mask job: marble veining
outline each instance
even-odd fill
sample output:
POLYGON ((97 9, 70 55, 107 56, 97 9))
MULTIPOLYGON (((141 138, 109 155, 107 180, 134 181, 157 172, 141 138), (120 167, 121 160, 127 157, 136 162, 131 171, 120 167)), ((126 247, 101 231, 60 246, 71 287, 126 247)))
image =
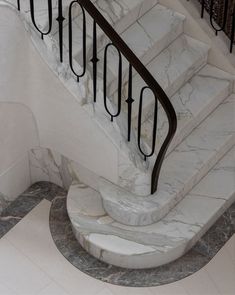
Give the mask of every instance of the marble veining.
MULTIPOLYGON (((188 135, 189 135, 196 126, 201 122, 226 98, 232 93, 233 87, 233 77, 227 73, 215 67, 208 64, 190 80, 170 99, 176 112, 178 121, 178 126, 176 134, 168 150, 168 154, 188 135)), ((158 112, 158 118, 159 122, 157 132, 157 143, 156 154, 158 153, 159 149, 163 142, 168 130, 168 120, 160 104, 158 112)), ((150 137, 153 126, 153 116, 152 111, 145 117, 149 118, 142 124, 143 136, 148 145, 151 145, 151 139, 150 137)))
POLYGON ((34 184, 23 193, 15 200, 8 204, 6 208, 0 212, 0 239, 10 230, 21 220, 36 206, 44 199, 46 199, 51 202, 56 195, 66 196, 66 191, 54 184, 46 182, 40 182, 34 184))
MULTIPOLYGON (((121 34, 122 38, 130 48, 142 62, 142 63, 146 65, 182 33, 185 17, 159 4, 158 4, 140 18, 131 26, 121 34), (164 26, 161 25, 163 20, 164 18, 164 26)), ((110 47, 108 57, 108 85, 109 95, 112 95, 116 91, 117 87, 116 83, 118 72, 117 73, 118 59, 117 50, 110 47)), ((122 58, 123 80, 124 85, 128 79, 128 72, 129 62, 124 58, 122 58)), ((99 52, 99 58, 101 61, 101 65, 103 64, 104 54, 103 48, 99 52)), ((99 75, 102 79, 102 67, 99 68, 99 75)))
POLYGON ((29 152, 29 158, 30 174, 31 182, 33 183, 41 181, 48 181, 56 184, 67 189, 69 188, 73 181, 79 182, 84 182, 91 186, 92 188, 97 189, 98 187, 98 176, 93 173, 79 164, 71 160, 55 151, 50 150, 45 148, 37 147, 29 152))
MULTIPOLYGON (((180 36, 148 64, 147 68, 169 97, 173 95, 201 68, 206 64, 209 47, 205 44, 198 41, 184 34, 180 36)), ((138 104, 141 87, 146 86, 138 74, 133 78, 133 97, 138 101, 133 104, 133 117, 137 116, 138 112, 138 104)), ((144 119, 144 114, 148 112, 152 108, 154 100, 153 101, 153 96, 150 92, 145 95, 143 103, 143 121, 144 119)), ((124 97, 127 97, 128 91, 127 85, 125 85, 123 90, 124 92, 124 97)))
MULTIPOLYGON (((160 177, 158 192, 151 196, 147 197, 138 197, 112 184, 104 183, 100 188, 106 212, 116 220, 122 223, 132 225, 145 225, 153 223, 165 216, 201 179, 235 143, 235 126, 234 122, 235 96, 231 95, 203 122, 165 159, 160 177)), ((143 185, 147 185, 144 181, 143 185)))
MULTIPOLYGON (((235 204, 232 204, 216 222, 195 245, 195 246, 180 258, 173 262, 156 268, 139 270, 127 269, 116 267, 105 263, 98 260, 85 251, 78 243, 73 233, 66 209, 66 191, 56 185, 46 182, 40 182, 31 187, 7 208, 0 218, 0 237, 2 237, 12 228, 44 198, 52 202, 50 214, 50 229, 57 248, 66 259, 77 268, 88 275, 107 283, 123 286, 136 287, 144 287, 157 286, 171 283, 184 278, 196 272, 207 264, 225 244, 235 232, 235 204)), ((231 166, 231 160, 227 159, 228 165, 231 166)), ((106 222, 104 217, 102 223, 106 222)))
POLYGON ((7 196, 6 196, 2 193, 0 191, 0 215, 4 209, 8 206, 10 202, 8 200, 7 196))
MULTIPOLYGON (((93 257, 80 246, 74 236, 70 221, 66 212, 66 198, 61 198, 53 201, 50 216, 50 225, 52 236, 59 250, 70 263, 85 273, 104 282, 122 286, 137 287, 144 287, 157 286, 171 283, 182 279, 196 272, 208 263, 235 232, 234 214, 235 212, 235 204, 231 205, 209 230, 199 239, 197 243, 180 258, 175 261, 162 266, 150 269, 145 269, 139 270, 135 269, 126 269, 107 264, 93 257)), ((110 223, 109 218, 104 216, 100 216, 99 221, 101 225, 110 223)))
MULTIPOLYGON (((67 202, 68 215, 71 221, 74 233, 77 239, 84 249, 97 258, 107 263, 127 268, 149 268, 162 265, 173 261, 181 256, 192 247, 198 240, 235 200, 235 171, 234 167, 235 151, 233 147, 219 162, 198 184, 195 188, 191 191, 161 220, 151 225, 145 226, 128 226, 117 222, 105 213, 106 207, 102 208, 102 203, 100 194, 81 184, 74 183, 70 188, 68 195, 67 202), (217 183, 213 182, 213 189, 209 186, 216 173, 217 183), (212 194, 217 188, 220 192, 220 196, 212 194), (92 206, 92 215, 90 215, 90 206, 92 206), (93 196, 86 199, 89 194, 93 196), (94 209, 99 207, 98 212, 94 209)), ((122 210, 128 215, 125 202, 124 201, 122 210)), ((150 210, 150 207, 145 209, 150 210)))
MULTIPOLYGON (((144 176, 145 170, 141 168, 145 165, 137 149, 136 142, 132 142, 131 144, 127 144, 126 137, 124 138, 120 129, 122 128, 115 123, 111 125, 110 120, 104 110, 102 102, 103 96, 102 91, 98 91, 98 99, 99 103, 93 105, 93 87, 92 78, 88 72, 81 80, 80 83, 77 83, 75 77, 72 73, 69 67, 68 49, 64 48, 64 62, 62 65, 59 61, 59 49, 58 42, 52 33, 44 37, 44 40, 41 40, 39 35, 28 22, 28 21, 23 10, 19 15, 21 18, 25 27, 29 34, 31 39, 38 51, 46 62, 61 81, 74 97, 77 103, 79 103, 84 110, 93 121, 96 121, 97 125, 101 128, 118 149, 120 154, 118 158, 122 163, 123 155, 127 160, 127 166, 130 162, 133 169, 133 173, 144 176), (140 166, 136 166, 137 163, 140 166)), ((143 7, 138 15, 139 16, 145 13, 146 9, 150 9, 152 4, 157 2, 153 0, 143 7)), ((81 69, 78 63, 74 59, 74 66, 80 73, 81 69)), ((132 190, 134 193, 138 193, 138 186, 130 186, 137 189, 132 190)), ((140 194, 146 194, 141 187, 140 190, 140 194)), ((120 181, 118 184, 122 186, 125 182, 120 181)), ((127 167, 124 172, 130 171, 127 167)), ((124 171, 118 168, 116 168, 121 171, 124 171)), ((123 177, 120 174, 120 179, 123 177)))

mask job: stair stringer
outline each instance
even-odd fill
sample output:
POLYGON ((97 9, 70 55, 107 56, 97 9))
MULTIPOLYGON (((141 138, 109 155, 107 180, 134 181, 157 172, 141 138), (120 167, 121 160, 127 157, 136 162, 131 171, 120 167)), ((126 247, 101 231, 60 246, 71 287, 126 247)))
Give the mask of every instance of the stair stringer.
MULTIPOLYGON (((92 79, 88 75, 78 84, 72 74, 67 64, 68 58, 67 52, 65 52, 65 61, 62 65, 58 59, 58 46, 52 36, 45 36, 43 42, 40 38, 39 34, 28 23, 23 14, 18 14, 13 6, 6 2, 2 8, 12 21, 7 35, 12 37, 14 41, 14 34, 20 35, 20 43, 25 45, 23 50, 18 49, 18 55, 14 57, 5 55, 7 59, 21 62, 17 64, 17 69, 21 74, 17 80, 14 89, 3 85, 2 89, 6 92, 6 97, 11 97, 10 101, 15 101, 24 104, 33 112, 38 126, 40 141, 39 147, 54 151, 70 160, 75 162, 86 170, 96 175, 96 180, 100 176, 119 185, 119 164, 124 162, 136 172, 145 174, 143 162, 136 150, 131 150, 132 143, 128 145, 126 141, 121 135, 120 129, 116 123, 111 124, 110 120, 105 112, 102 103, 95 104, 91 103, 92 98, 92 79), (28 34, 26 34, 17 18, 17 13, 23 23, 28 34), (30 75, 23 75, 27 64, 30 75), (50 68, 50 70, 42 63, 38 53, 50 68), (37 53, 32 49, 30 38, 37 51, 37 53), (26 87, 22 91, 22 85, 30 85, 26 87), (139 169, 132 163, 138 163, 139 169), (57 76, 52 75, 51 69, 57 76), (49 79, 50 85, 45 84, 49 79), (17 26, 17 33, 14 31, 17 26), (64 85, 60 83, 62 81, 64 85)), ((9 67, 3 71, 10 74, 5 77, 9 85, 14 73, 9 67)), ((11 44, 10 48, 16 48, 20 44, 11 44)), ((4 29, 7 23, 5 18, 4 29)), ((97 182, 93 187, 97 187, 97 182)))

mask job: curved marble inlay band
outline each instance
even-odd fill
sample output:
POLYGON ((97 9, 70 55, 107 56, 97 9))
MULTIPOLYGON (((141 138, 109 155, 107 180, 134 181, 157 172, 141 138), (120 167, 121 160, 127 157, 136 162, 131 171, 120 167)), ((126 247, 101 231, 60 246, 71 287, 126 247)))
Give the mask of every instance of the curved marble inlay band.
POLYGON ((53 239, 58 249, 65 258, 72 264, 81 271, 92 277, 111 284, 133 287, 144 287, 157 286, 174 282, 184 278, 196 272, 207 264, 216 254, 230 238, 235 232, 235 203, 227 210, 201 239, 197 243, 189 252, 179 259, 166 265, 151 269, 137 270, 124 269, 104 263, 93 257, 81 247, 74 236, 66 208, 66 196, 54 198, 52 204, 50 214, 50 228, 53 239))
POLYGON ((66 190, 56 185, 49 182, 38 182, 33 185, 8 206, 0 215, 0 238, 2 237, 20 221, 27 214, 44 199, 52 202, 50 213, 50 228, 53 239, 58 249, 65 258, 72 264, 81 271, 92 277, 108 283, 124 286, 135 287, 145 287, 156 286, 170 283, 184 278, 194 273, 207 264, 232 236, 235 232, 235 203, 225 212, 195 246, 189 252, 179 259, 167 265, 152 269, 142 270, 129 270, 116 267, 101 262, 86 252, 79 244, 73 234, 66 208, 66 190))

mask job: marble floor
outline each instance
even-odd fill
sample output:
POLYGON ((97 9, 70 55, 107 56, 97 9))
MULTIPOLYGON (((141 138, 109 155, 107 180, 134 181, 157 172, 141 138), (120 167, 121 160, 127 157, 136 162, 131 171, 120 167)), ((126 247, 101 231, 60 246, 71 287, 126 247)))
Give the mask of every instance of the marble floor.
MULTIPOLYGON (((1 235, 0 244, 0 295, 78 295, 167 295, 234 295, 235 291, 235 234, 208 264, 198 272, 187 278, 171 284, 158 287, 144 288, 135 288, 121 287, 101 282, 88 276, 81 272, 68 262, 57 249, 52 239, 49 226, 49 217, 51 205, 51 197, 53 194, 53 190, 49 190, 45 187, 42 197, 37 200, 37 205, 31 210, 28 208, 29 213, 24 217, 19 216, 15 222, 11 216, 5 217, 14 226, 6 233, 1 235)), ((32 198, 33 192, 21 197, 20 203, 24 204, 24 198, 32 198)), ((6 221, 3 216, 0 221, 6 221)), ((18 216, 16 211, 14 216, 18 216)))

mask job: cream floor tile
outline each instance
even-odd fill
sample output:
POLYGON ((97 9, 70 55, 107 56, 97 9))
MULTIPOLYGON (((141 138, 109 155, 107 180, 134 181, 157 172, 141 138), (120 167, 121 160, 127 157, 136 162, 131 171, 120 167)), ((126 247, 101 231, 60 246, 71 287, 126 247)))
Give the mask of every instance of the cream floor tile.
POLYGON ((3 295, 14 295, 18 294, 16 293, 12 290, 9 289, 9 288, 2 284, 0 284, 0 294, 3 295))
POLYGON ((113 295, 152 295, 152 294, 149 289, 150 288, 140 288, 128 287, 124 287, 112 285, 108 285, 108 288, 112 291, 113 295))
POLYGON ((204 269, 212 280, 219 291, 219 294, 224 295, 234 295, 235 293, 235 265, 231 260, 227 251, 225 247, 219 251, 219 252, 208 264, 204 269))
POLYGON ((186 291, 189 295, 220 295, 220 294, 214 283, 209 276, 207 272, 203 269, 201 269, 201 270, 194 274, 186 278, 179 282, 180 285, 183 286, 186 291))
POLYGON ((19 251, 9 242, 3 237, 0 241, 0 283, 5 284, 5 286, 14 291, 18 295, 32 295, 36 294, 45 287, 50 284, 51 280, 41 269, 34 264, 25 256, 19 251))
POLYGON ((153 295, 189 295, 184 288, 179 282, 177 282, 172 284, 166 285, 165 285, 153 288, 150 288, 150 292, 151 291, 153 295))
POLYGON ((97 293, 95 294, 98 295, 114 295, 107 287, 97 293))
POLYGON ((69 295, 77 295, 79 291, 83 295, 92 295, 102 290, 105 286, 102 282, 89 277, 72 266, 62 255, 57 249, 51 236, 48 220, 49 220, 50 201, 44 200, 36 207, 20 222, 6 235, 6 239, 10 242, 33 262, 41 268, 44 272, 48 274, 50 278, 63 288, 69 295))
POLYGON ((224 248, 228 253, 229 256, 231 260, 235 263, 235 235, 233 235, 233 236, 229 241, 224 247, 224 248))
POLYGON ((54 283, 52 283, 44 289, 37 294, 38 295, 67 295, 69 294, 65 292, 65 290, 60 287, 60 286, 53 282, 54 283))
POLYGON ((195 274, 187 278, 175 283, 163 286, 150 288, 127 288, 103 283, 88 276, 73 267, 61 254, 57 249, 52 239, 49 228, 48 222, 49 218, 50 202, 44 200, 36 207, 4 237, 0 242, 0 262, 4 267, 0 269, 0 295, 97 295, 234 295, 235 285, 235 264, 232 259, 234 251, 235 235, 230 241, 206 267, 195 274))

